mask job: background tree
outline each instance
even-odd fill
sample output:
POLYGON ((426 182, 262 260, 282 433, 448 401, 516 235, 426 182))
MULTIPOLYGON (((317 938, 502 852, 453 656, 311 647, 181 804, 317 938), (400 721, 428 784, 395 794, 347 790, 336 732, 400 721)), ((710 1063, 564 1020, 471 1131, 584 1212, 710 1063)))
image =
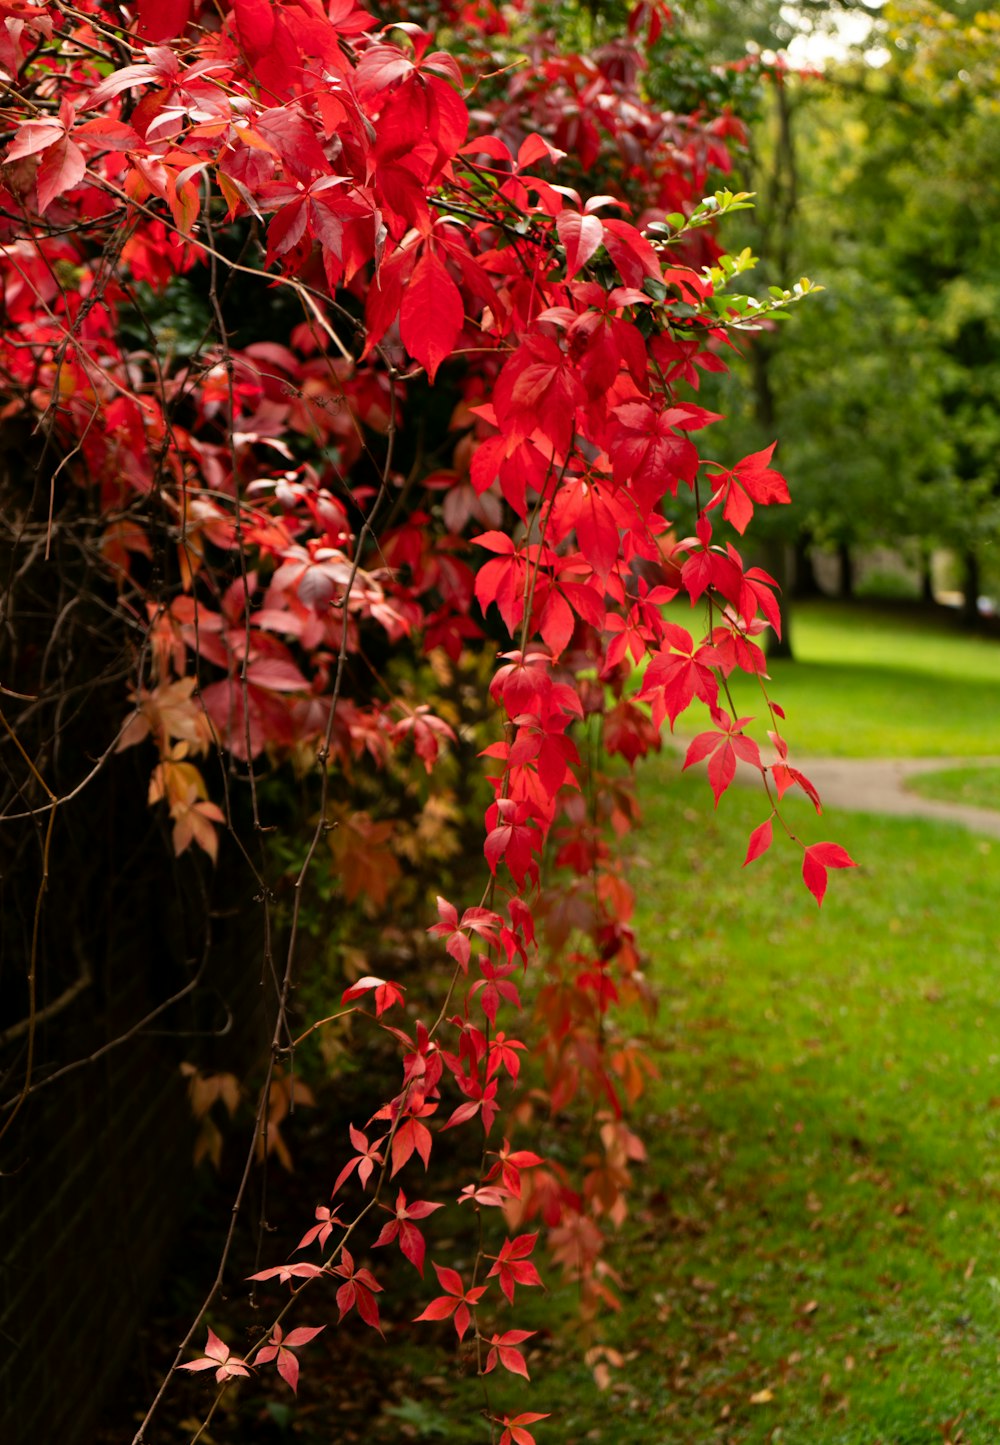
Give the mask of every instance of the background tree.
POLYGON ((739 392, 724 380, 720 409, 752 428, 763 414, 771 431, 776 396, 784 462, 799 479, 798 504, 784 535, 799 543, 799 577, 808 579, 804 544, 817 543, 840 551, 842 586, 850 588, 852 550, 877 538, 922 560, 928 596, 930 551, 940 545, 964 557, 966 613, 973 618, 982 584, 979 572, 995 532, 993 279, 996 189, 990 107, 996 67, 996 28, 992 17, 966 6, 886 6, 868 44, 883 64, 827 62, 825 77, 797 80, 781 72, 762 96, 758 122, 752 129, 756 176, 741 183, 760 192, 759 204, 743 235, 753 251, 785 257, 786 275, 802 269, 826 287, 793 330, 771 328, 749 351, 752 385, 739 392))

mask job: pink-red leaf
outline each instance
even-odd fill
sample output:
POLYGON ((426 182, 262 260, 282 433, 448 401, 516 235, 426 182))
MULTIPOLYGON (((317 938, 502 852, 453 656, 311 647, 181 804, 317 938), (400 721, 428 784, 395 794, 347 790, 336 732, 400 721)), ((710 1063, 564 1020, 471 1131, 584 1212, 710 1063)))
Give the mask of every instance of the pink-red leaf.
POLYGON ((583 215, 571 210, 565 210, 556 217, 556 229, 566 251, 566 280, 570 280, 593 256, 603 242, 603 223, 596 215, 583 215))
POLYGON ((535 1445, 534 1436, 524 1427, 550 1417, 547 1413, 527 1412, 514 1417, 505 1416, 501 1419, 494 1418, 498 1424, 504 1426, 498 1445, 535 1445))
POLYGON ((86 165, 82 150, 71 140, 66 136, 43 152, 36 179, 39 213, 43 214, 53 200, 79 184, 86 172, 86 165))
POLYGON ((749 840, 747 852, 743 866, 748 864, 764 854, 771 847, 773 830, 771 820, 767 819, 752 832, 749 840))
POLYGON ((803 879, 820 906, 827 888, 827 870, 851 868, 858 866, 842 846, 831 842, 822 842, 806 847, 803 862, 803 879))
POLYGON ((325 1329, 325 1324, 315 1327, 299 1327, 291 1331, 283 1340, 284 1347, 295 1348, 310 1342, 325 1329))
POLYGON ((491 1346, 483 1373, 490 1373, 497 1363, 510 1372, 520 1375, 526 1379, 530 1378, 523 1355, 514 1347, 532 1336, 535 1331, 512 1330, 500 1335, 494 1334, 489 1342, 491 1346))

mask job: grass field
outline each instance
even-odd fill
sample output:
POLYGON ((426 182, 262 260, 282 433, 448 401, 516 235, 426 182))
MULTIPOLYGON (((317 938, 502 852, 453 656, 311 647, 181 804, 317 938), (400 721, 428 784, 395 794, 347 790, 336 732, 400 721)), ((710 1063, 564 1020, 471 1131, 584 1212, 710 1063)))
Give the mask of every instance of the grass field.
MULTIPOLYGON (((830 813, 817 820, 805 804, 791 803, 789 815, 807 838, 841 841, 862 866, 833 876, 821 914, 801 883, 799 857, 789 843, 743 871, 745 837, 767 812, 754 792, 732 789, 714 814, 704 776, 680 775, 678 759, 665 756, 648 764, 639 780, 645 816, 630 874, 640 899, 636 926, 663 1001, 657 1022, 641 1024, 661 1071, 637 1122, 651 1149, 614 1262, 623 1275, 623 1311, 601 1325, 600 1342, 622 1361, 605 1392, 596 1389, 570 1296, 533 1302, 526 1313, 540 1331, 528 1350, 535 1386, 499 1381, 502 1408, 553 1411, 536 1429, 539 1444, 718 1445, 997 1445, 1000 1430, 1000 844, 939 823, 830 813)), ((800 753, 876 756, 1000 755, 1000 642, 970 637, 937 620, 861 607, 810 604, 795 609, 795 664, 774 663, 772 693, 788 713, 787 733, 800 753)), ((965 770, 916 780, 956 797, 963 788, 1000 807, 995 771, 965 770)), ((418 1432, 472 1441, 455 1422, 479 1403, 471 1380, 462 1399, 422 1417, 418 1432)), ((579 1142, 556 1135, 552 1148, 572 1152, 579 1142)))
MULTIPOLYGON (((809 837, 838 839, 861 861, 858 871, 834 876, 821 914, 802 885, 791 844, 742 870, 745 836, 763 814, 755 793, 733 789, 713 815, 705 779, 679 776, 675 758, 648 765, 640 781, 647 823, 630 871, 641 901, 636 923, 663 999, 659 1019, 645 1029, 660 1072, 636 1122, 651 1149, 613 1262, 623 1275, 623 1311, 603 1321, 598 1338, 623 1361, 605 1392, 595 1388, 571 1295, 533 1301, 524 1313, 540 1334, 527 1346, 534 1385, 500 1379, 493 1399, 505 1409, 554 1412, 536 1431, 539 1445, 772 1445, 996 1445, 1000 1428, 1000 844, 934 822, 792 812, 809 837)), ((440 1383, 407 1406, 419 1435, 474 1441, 478 1397, 472 1380, 451 1400, 452 1385, 440 1383)), ((556 1133, 549 1147, 571 1153, 580 1142, 556 1133)))
POLYGON ((857 873, 835 876, 821 915, 801 887, 791 849, 743 872, 741 840, 762 813, 752 794, 726 795, 717 825, 679 849, 655 845, 674 836, 698 793, 659 763, 644 777, 647 825, 638 927, 654 957, 653 971, 666 992, 653 1198, 665 1201, 646 1230, 647 1277, 663 1277, 664 1321, 646 1304, 647 1335, 669 1365, 661 1441, 800 1441, 815 1445, 903 1445, 943 1440, 943 1424, 965 1410, 964 1442, 1000 1441, 1000 1209, 1000 987, 1000 849, 988 841, 934 824, 857 816, 824 816, 821 835, 842 841, 863 865, 857 873))
MULTIPOLYGON (((773 661, 769 693, 787 712, 786 734, 796 753, 835 756, 1000 756, 1000 640, 966 634, 949 614, 827 602, 795 603, 791 623, 795 662, 773 661)), ((752 680, 737 678, 734 684, 739 711, 762 717, 760 690, 752 680)), ((690 608, 675 608, 670 616, 690 628, 694 625, 690 608)), ((689 732, 698 722, 687 715, 683 723, 689 732)))
POLYGON ((908 780, 907 787, 922 796, 1000 811, 1000 767, 971 766, 942 769, 917 775, 908 780))

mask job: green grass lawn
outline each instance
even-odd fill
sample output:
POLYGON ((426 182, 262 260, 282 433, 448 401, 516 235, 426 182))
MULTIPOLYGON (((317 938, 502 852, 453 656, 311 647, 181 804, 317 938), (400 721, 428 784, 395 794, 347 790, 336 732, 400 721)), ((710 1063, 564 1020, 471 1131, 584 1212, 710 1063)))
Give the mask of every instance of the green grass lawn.
POLYGON ((821 834, 842 841, 864 865, 856 874, 834 876, 822 915, 802 888, 792 848, 742 871, 742 839, 762 813, 752 793, 727 794, 717 819, 678 848, 663 842, 684 836, 684 814, 703 803, 703 782, 678 781, 670 764, 657 763, 644 774, 647 831, 633 875, 642 892, 637 926, 666 999, 657 1037, 662 1076, 644 1131, 654 1141, 644 1201, 626 1252, 634 1294, 616 1334, 619 1349, 639 1351, 640 1364, 603 1439, 650 1440, 628 1411, 653 1412, 659 1441, 800 1441, 815 1445, 939 1441, 939 1426, 965 1409, 965 1441, 1000 1440, 1000 1237, 998 1132, 1000 1101, 1000 850, 986 840, 926 823, 830 815, 821 834))
MULTIPOLYGON (((792 797, 787 815, 808 839, 841 841, 862 866, 834 875, 821 913, 801 883, 799 854, 788 842, 744 871, 745 837, 767 813, 759 794, 734 788, 713 814, 705 776, 679 775, 676 756, 650 761, 639 777, 645 817, 629 872, 639 897, 636 927, 663 1002, 657 1021, 635 1020, 661 1070, 635 1121, 650 1150, 612 1264, 621 1272, 623 1309, 585 1334, 570 1289, 527 1300, 517 1323, 539 1331, 526 1348, 534 1384, 490 1376, 495 1409, 552 1411, 534 1430, 540 1445, 942 1445, 997 1445, 1000 1432, 1000 844, 939 823, 812 811, 792 797), (615 1353, 610 1386, 599 1391, 583 1352, 596 1343, 615 1353)), ((800 754, 966 756, 1000 754, 1000 642, 964 635, 940 618, 823 603, 797 606, 793 623, 797 662, 774 664, 772 694, 788 713, 787 735, 800 754)), ((456 1389, 427 1348, 428 1390, 415 1390, 376 1435, 408 1425, 412 1438, 481 1439, 480 1395, 474 1379, 456 1389)), ((1000 806, 997 777, 964 770, 918 780, 1000 806)), ((570 1158, 581 1142, 557 1129, 547 1147, 570 1158)), ((740 711, 759 711, 748 682, 738 700, 740 711)))
MULTIPOLYGON (((933 614, 924 610, 822 602, 795 603, 791 623, 795 662, 773 661, 769 693, 787 713, 786 735, 795 753, 836 756, 971 756, 1000 754, 1000 640, 966 634, 949 614, 933 614)), ((765 719, 759 687, 752 679, 735 678, 735 700, 740 711, 765 719)), ((700 614, 675 606, 669 615, 691 630, 700 614)), ((681 720, 687 733, 701 726, 694 709, 681 720)), ((762 739, 767 723, 761 722, 756 734, 762 739)))
MULTIPOLYGON (((635 1121, 650 1148, 612 1264, 622 1273, 622 1313, 605 1318, 589 1341, 575 1316, 572 1290, 529 1300, 517 1323, 540 1332, 527 1346, 533 1385, 491 1376, 494 1403, 504 1409, 553 1412, 535 1431, 539 1445, 772 1445, 996 1445, 1000 1430, 1000 844, 933 822, 790 810, 808 838, 842 841, 862 866, 834 876, 821 913, 801 884, 798 854, 789 843, 743 871, 745 836, 765 811, 753 791, 732 790, 713 815, 705 779, 678 775, 676 758, 647 765, 640 779, 646 817, 629 873, 640 894, 637 927, 663 1000, 656 1023, 641 1022, 660 1072, 635 1121), (582 1355, 595 1339, 618 1354, 609 1389, 599 1392, 582 1355)), ((404 1406, 418 1438, 481 1439, 475 1381, 455 1389, 428 1348, 425 1365, 433 1383, 404 1406)), ((572 1156, 580 1141, 556 1131, 548 1147, 572 1156)))
MULTIPOLYGON (((636 1119, 650 1150, 613 1263, 621 1274, 623 1308, 587 1336, 575 1316, 572 1290, 525 1301, 532 1388, 508 1377, 491 1384, 495 1407, 553 1412, 534 1429, 540 1445, 942 1445, 997 1445, 1000 1429, 1000 843, 928 821, 813 812, 791 798, 787 815, 809 840, 835 839, 861 863, 856 872, 833 874, 822 913, 801 884, 800 856, 788 842, 744 871, 745 837, 767 810, 754 791, 731 789, 715 814, 704 776, 679 775, 676 756, 649 762, 639 777, 645 817, 629 872, 639 897, 636 927, 663 1002, 656 1022, 637 1021, 661 1070, 636 1119), (599 1392, 583 1351, 597 1341, 615 1353, 610 1387, 599 1392)), ((821 603, 795 607, 795 663, 774 662, 772 694, 788 713, 787 735, 798 753, 874 756, 1000 754, 1000 645, 915 614, 821 603)), ((473 1379, 455 1391, 427 1350, 431 1385, 385 1428, 408 1423, 415 1438, 480 1439, 480 1396, 473 1379)), ((571 1157, 580 1141, 556 1131, 548 1146, 571 1157)), ((741 711, 759 711, 748 682, 737 700, 741 711)))
POLYGON ((698 786, 677 781, 669 764, 657 763, 644 774, 647 832, 633 877, 642 887, 638 927, 666 998, 659 1034, 663 1075, 655 1118, 654 1195, 645 1235, 646 1276, 663 1278, 664 1321, 647 1300, 633 1325, 657 1340, 668 1378, 656 1403, 665 1414, 660 1440, 792 1441, 820 1445, 940 1441, 939 1426, 965 1409, 963 1441, 1000 1440, 1000 1154, 1000 920, 1000 849, 988 840, 929 823, 832 814, 810 825, 809 837, 835 837, 864 865, 856 873, 835 875, 821 915, 802 888, 791 847, 743 872, 741 840, 763 812, 752 793, 727 794, 706 840, 700 828, 687 845, 659 848, 655 841, 681 837, 684 812, 698 805, 698 786))
POLYGON ((1000 811, 1000 767, 977 766, 942 769, 916 775, 908 780, 906 787, 922 796, 1000 811))

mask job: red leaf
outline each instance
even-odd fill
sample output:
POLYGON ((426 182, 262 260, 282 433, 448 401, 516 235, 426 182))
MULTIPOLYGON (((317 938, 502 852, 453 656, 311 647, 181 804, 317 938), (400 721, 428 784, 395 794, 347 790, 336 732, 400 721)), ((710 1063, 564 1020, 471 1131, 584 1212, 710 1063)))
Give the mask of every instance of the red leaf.
POLYGON ((287 1263, 282 1265, 260 1271, 248 1278, 254 1280, 265 1281, 276 1277, 283 1281, 293 1278, 314 1278, 322 1273, 321 1267, 306 1263, 287 1263))
POLYGON ((626 286, 640 288, 647 277, 658 281, 662 281, 662 270, 658 256, 648 239, 629 223, 615 218, 604 220, 604 244, 626 286))
POLYGON ((815 787, 809 779, 798 770, 784 763, 777 763, 772 765, 771 770, 777 791, 779 800, 783 797, 786 791, 794 785, 800 786, 809 798, 818 814, 823 813, 819 795, 815 787))
POLYGON ((43 214, 53 200, 79 184, 86 172, 86 163, 82 151, 71 139, 65 137, 43 153, 36 180, 39 213, 43 214))
POLYGON ((306 197, 304 193, 300 198, 281 208, 274 216, 268 229, 268 239, 266 264, 270 265, 277 258, 293 248, 301 239, 305 232, 308 219, 306 197))
POLYGON ((372 1328, 382 1333, 379 1315, 378 1307, 373 1295, 364 1287, 356 1285, 356 1303, 358 1311, 364 1321, 372 1328))
POLYGON ((190 18, 191 0, 139 0, 138 6, 139 32, 143 39, 156 44, 182 35, 190 18))
POLYGON ((523 1356, 514 1346, 531 1337, 535 1331, 512 1330, 500 1335, 493 1335, 490 1341, 491 1346, 483 1373, 490 1373, 498 1362, 509 1371, 520 1375, 527 1379, 530 1378, 523 1356))
POLYGON ((785 504, 791 501, 785 477, 768 466, 776 444, 769 447, 742 459, 732 471, 723 474, 711 505, 725 496, 724 516, 742 535, 752 517, 755 501, 758 505, 785 504))
POLYGON ((395 1175, 416 1150, 426 1169, 428 1165, 432 1144, 432 1137, 429 1130, 416 1119, 408 1118, 398 1129, 393 1137, 391 1146, 392 1162, 391 1175, 395 1175))
MULTIPOLYGON (((383 336, 396 317, 401 305, 403 290, 400 267, 389 262, 380 267, 367 291, 365 300, 366 350, 370 350, 383 336)), ((393 261, 406 254, 400 251, 393 257, 393 261)))
POLYGON ((299 1375, 299 1363, 297 1357, 288 1350, 278 1350, 277 1368, 280 1375, 296 1394, 299 1375))
POLYGON ((837 844, 829 842, 822 842, 806 847, 803 862, 803 879, 811 893, 815 896, 818 905, 821 905, 827 888, 827 872, 829 868, 840 869, 856 867, 857 865, 844 848, 837 844))
POLYGON ((698 454, 693 444, 675 429, 689 430, 693 424, 688 412, 677 406, 660 412, 648 401, 641 399, 626 402, 615 408, 613 429, 609 441, 615 481, 620 485, 627 484, 635 495, 645 516, 667 492, 675 497, 681 481, 693 486, 698 466, 698 454))
POLYGON ((482 1106, 482 1100, 466 1101, 457 1107, 442 1128, 448 1129, 466 1122, 477 1114, 482 1106))
POLYGON ((65 135, 64 127, 57 120, 29 120, 20 127, 7 152, 5 159, 10 162, 48 149, 65 135))
POLYGON ((425 1252, 425 1242, 421 1233, 414 1225, 405 1222, 400 1225, 399 1240, 400 1248, 405 1258, 411 1262, 422 1277, 425 1252))
POLYGON ((308 691, 309 683, 290 657, 272 656, 258 656, 247 665, 247 680, 257 686, 279 692, 308 691))
POLYGON ((533 132, 527 136, 521 144, 518 152, 517 163, 518 170, 534 164, 537 161, 544 158, 555 163, 565 158, 566 153, 552 145, 537 132, 533 132))
POLYGON ((558 658, 569 644, 574 634, 576 619, 574 613, 565 599, 559 592, 553 589, 548 595, 539 620, 538 629, 543 639, 549 647, 554 658, 558 658))
POLYGON ((123 122, 104 117, 100 117, 78 126, 73 133, 75 140, 84 139, 93 143, 101 148, 121 151, 134 150, 141 147, 142 141, 133 127, 123 122))
POLYGON ((342 993, 342 1004, 361 997, 368 991, 373 991, 376 1010, 376 1017, 380 1017, 385 1010, 403 1001, 403 986, 372 976, 367 976, 358 980, 342 993))
POLYGON ((400 331, 405 348, 427 371, 429 380, 433 381, 439 366, 451 353, 464 323, 464 310, 460 292, 444 264, 434 252, 426 249, 415 268, 404 295, 400 312, 400 331))
POLYGON ((548 1413, 526 1412, 512 1418, 506 1416, 496 1422, 505 1426, 498 1445, 536 1445, 533 1435, 523 1427, 549 1417, 548 1413))
POLYGON ((730 785, 735 775, 737 758, 763 770, 757 744, 742 733, 743 726, 753 719, 741 718, 732 721, 725 712, 715 708, 712 714, 717 730, 699 734, 690 742, 682 770, 708 758, 707 771, 717 807, 722 794, 730 785))
POLYGON ((508 1300, 513 1304, 516 1285, 541 1286, 542 1282, 537 1270, 528 1258, 533 1250, 537 1238, 536 1234, 518 1236, 515 1240, 505 1240, 499 1256, 489 1256, 495 1260, 487 1278, 499 1276, 501 1288, 508 1300))
POLYGON ((526 805, 513 803, 509 800, 501 800, 504 806, 500 808, 500 817, 504 820, 488 833, 484 846, 484 854, 494 876, 501 860, 505 861, 518 887, 522 888, 528 875, 534 878, 537 874, 537 864, 533 855, 533 850, 541 851, 542 841, 537 829, 525 820, 529 815, 526 805))
POLYGON ((459 1338, 463 1338, 471 1322, 470 1306, 476 1305, 486 1289, 486 1285, 473 1287, 466 1292, 460 1275, 456 1271, 433 1263, 433 1267, 441 1285, 448 1293, 433 1300, 420 1315, 416 1317, 416 1321, 442 1321, 454 1314, 454 1322, 459 1338))
POLYGON ((576 408, 586 399, 573 360, 562 352, 556 342, 549 337, 533 334, 527 336, 505 363, 495 386, 493 399, 497 418, 506 436, 508 449, 517 442, 524 441, 538 428, 562 453, 568 450, 574 433, 576 408))
POLYGON ((718 699, 718 680, 711 666, 718 660, 714 650, 705 646, 695 650, 690 634, 674 624, 665 624, 665 634, 673 651, 665 648, 652 658, 645 674, 640 696, 652 699, 654 724, 658 727, 662 724, 664 714, 669 717, 672 729, 678 716, 689 706, 696 696, 710 707, 714 707, 718 699))
POLYGON ((285 1347, 291 1348, 298 1347, 310 1342, 321 1332, 325 1329, 325 1325, 314 1327, 299 1327, 291 1331, 282 1342, 285 1347))
POLYGON ((213 1331, 209 1326, 207 1332, 206 1355, 221 1362, 225 1362, 229 1357, 230 1352, 228 1347, 213 1331))
POLYGON ((355 1269, 353 1258, 345 1247, 341 1252, 341 1262, 333 1268, 333 1272, 345 1278, 346 1283, 338 1289, 336 1297, 341 1320, 356 1304, 361 1319, 382 1334, 377 1305, 374 1296, 375 1292, 380 1292, 382 1288, 368 1269, 355 1269))
POLYGON ((508 1371, 522 1376, 526 1379, 530 1378, 528 1370, 524 1359, 520 1352, 511 1348, 499 1347, 497 1351, 501 1363, 508 1371))
POLYGON ((567 209, 556 217, 556 229, 566 251, 566 281, 570 280, 601 246, 603 239, 603 224, 597 216, 580 214, 567 209))
POLYGON ((365 51, 356 69, 355 80, 359 95, 363 98, 373 97, 413 71, 413 64, 396 45, 374 44, 365 51))
POLYGON ((179 63, 171 51, 164 48, 153 51, 147 51, 153 64, 138 64, 127 66, 111 74, 89 94, 81 109, 90 109, 102 104, 125 90, 141 84, 167 80, 179 71, 179 63))
POLYGON ((270 4, 268 0, 234 0, 233 9, 240 41, 251 59, 265 53, 270 46, 275 28, 275 17, 279 12, 277 7, 270 4))
POLYGON ((753 831, 750 837, 747 852, 743 866, 748 864, 764 854, 771 847, 773 830, 771 820, 767 819, 753 831))
POLYGON ((443 1321, 451 1316, 459 1303, 458 1299, 441 1296, 432 1301, 421 1314, 416 1317, 414 1322, 428 1321, 433 1322, 443 1321))
POLYGON ((232 1356, 228 1346, 207 1326, 207 1340, 204 1357, 182 1364, 179 1368, 197 1372, 209 1369, 215 1369, 217 1382, 221 1384, 233 1377, 246 1377, 250 1375, 250 1368, 240 1359, 232 1356))
POLYGON ((584 477, 566 480, 555 498, 552 516, 561 533, 572 527, 575 531, 579 549, 601 579, 606 578, 618 559, 620 548, 620 529, 629 524, 628 512, 611 488, 597 485, 584 477))
POLYGON ((465 144, 461 149, 460 154, 476 156, 487 155, 492 159, 500 161, 506 167, 512 160, 512 155, 508 146, 498 137, 490 135, 479 136, 465 144))

